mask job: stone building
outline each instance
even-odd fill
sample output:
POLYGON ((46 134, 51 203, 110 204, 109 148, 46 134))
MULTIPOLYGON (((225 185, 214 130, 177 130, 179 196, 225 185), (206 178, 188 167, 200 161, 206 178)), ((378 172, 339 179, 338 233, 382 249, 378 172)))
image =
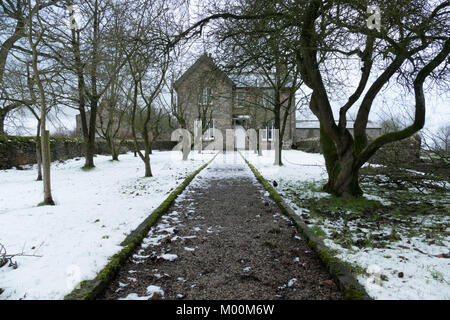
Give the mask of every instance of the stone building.
MULTIPOLYGON (((180 78, 175 81, 174 86, 177 96, 176 102, 178 110, 182 110, 187 129, 193 134, 195 121, 200 119, 204 122, 203 145, 207 145, 219 138, 214 132, 216 128, 221 134, 223 139, 223 148, 231 145, 236 149, 243 149, 249 147, 248 129, 262 130, 262 144, 269 144, 273 139, 274 114, 270 109, 274 93, 270 86, 261 81, 256 82, 254 77, 251 81, 233 80, 215 64, 210 55, 204 53, 180 78), (226 129, 234 129, 234 136, 226 136, 226 129)), ((283 148, 289 148, 295 140, 295 97, 292 97, 291 106, 287 119, 286 127, 283 139, 283 148)), ((288 106, 289 88, 283 88, 280 92, 280 101, 284 101, 284 106, 288 106)))

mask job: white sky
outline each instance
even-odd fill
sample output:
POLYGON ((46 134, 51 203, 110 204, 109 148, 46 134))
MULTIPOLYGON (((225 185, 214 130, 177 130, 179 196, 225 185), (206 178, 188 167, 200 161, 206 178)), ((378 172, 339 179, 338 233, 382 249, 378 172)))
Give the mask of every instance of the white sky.
MULTIPOLYGON (((399 86, 392 85, 389 89, 379 94, 374 102, 370 116, 370 120, 379 123, 380 117, 383 113, 388 113, 393 115, 400 114, 405 114, 405 107, 410 109, 410 114, 414 109, 414 97, 412 93, 405 95, 399 86)), ((425 130, 435 131, 441 126, 450 124, 450 92, 439 93, 438 91, 433 90, 426 93, 426 115, 425 130)), ((18 130, 14 128, 18 122, 17 116, 13 122, 6 122, 6 131, 11 134, 16 134, 29 135, 35 132, 36 121, 30 116, 24 117, 22 116, 19 121, 22 128, 18 130)), ((65 115, 59 114, 57 124, 49 122, 49 131, 54 132, 56 128, 62 125, 71 130, 75 128, 75 116, 78 112, 74 109, 64 108, 65 115)), ((203 11, 204 5, 202 1, 196 0, 189 2, 189 16, 191 24, 199 18, 198 13, 203 11)), ((190 47, 187 59, 192 64, 196 57, 203 52, 204 46, 200 38, 190 47)), ((304 119, 315 119, 314 115, 306 108, 297 113, 297 120, 304 119)), ((337 111, 344 102, 348 95, 344 95, 344 99, 340 100, 332 98, 331 101, 337 119, 337 111)), ((357 110, 359 100, 352 108, 349 113, 354 115, 357 110)), ((355 75, 354 79, 349 80, 356 83, 360 79, 355 75)), ((212 47, 210 52, 215 52, 212 47)), ((186 69, 191 65, 186 65, 186 69)))

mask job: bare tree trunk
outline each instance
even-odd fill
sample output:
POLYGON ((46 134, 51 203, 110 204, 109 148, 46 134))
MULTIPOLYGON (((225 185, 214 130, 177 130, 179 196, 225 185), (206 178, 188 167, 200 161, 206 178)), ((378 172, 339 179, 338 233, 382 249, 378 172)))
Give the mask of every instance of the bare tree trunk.
POLYGON ((94 164, 95 146, 96 122, 97 116, 98 99, 96 97, 92 97, 90 101, 91 101, 91 105, 89 121, 89 127, 88 136, 86 140, 85 138, 86 144, 86 152, 85 163, 84 168, 89 169, 96 167, 94 164))
POLYGON ((281 132, 281 106, 279 102, 280 99, 279 94, 280 96, 279 91, 276 91, 276 98, 278 102, 274 109, 274 127, 275 129, 273 133, 274 137, 273 137, 275 144, 275 154, 274 165, 282 166, 281 156, 282 138, 280 130, 281 132))
POLYGON ((263 133, 262 129, 259 129, 258 132, 258 156, 262 156, 262 137, 263 133))
POLYGON ((112 160, 115 161, 119 161, 118 156, 118 152, 116 151, 115 150, 112 154, 112 160))
POLYGON ((94 168, 95 167, 94 163, 95 147, 95 136, 96 130, 95 128, 96 124, 97 102, 96 100, 92 101, 91 99, 91 107, 89 121, 89 129, 87 139, 85 137, 85 146, 86 150, 85 157, 85 163, 83 167, 83 168, 88 169, 94 168))
POLYGON ((117 147, 116 147, 114 139, 109 136, 106 136, 106 141, 112 157, 112 161, 119 161, 118 157, 119 153, 120 145, 117 147))
MULTIPOLYGON (((43 168, 44 200, 42 204, 51 205, 55 204, 52 198, 51 189, 50 165, 51 161, 50 156, 49 132, 46 128, 46 120, 47 110, 46 97, 38 66, 38 60, 37 43, 34 43, 32 37, 34 32, 33 29, 33 17, 31 13, 29 14, 28 33, 28 41, 32 51, 32 64, 35 81, 39 90, 41 114, 40 116, 41 134, 41 153, 43 168)), ((28 3, 29 10, 31 11, 31 0, 29 0, 28 3)), ((38 36, 39 40, 42 36, 42 31, 38 36)))
POLYGON ((95 142, 93 145, 92 140, 92 139, 89 138, 87 143, 86 144, 85 163, 83 167, 83 168, 88 169, 93 168, 95 167, 94 162, 95 146, 95 142))
POLYGON ((6 116, 6 113, 1 110, 0 111, 0 135, 6 135, 5 131, 4 130, 4 124, 6 116))
POLYGON ((39 120, 38 122, 36 138, 36 150, 37 170, 37 181, 41 181, 43 180, 42 175, 42 166, 41 147, 40 127, 41 125, 39 120))
POLYGON ((273 133, 273 142, 275 153, 274 165, 282 166, 281 165, 281 153, 279 129, 275 129, 273 133))
POLYGON ((152 177, 152 173, 150 163, 150 158, 147 150, 144 158, 144 160, 143 158, 145 165, 145 177, 152 177))
POLYGON ((50 149, 49 134, 49 130, 42 130, 45 127, 42 127, 41 141, 41 149, 42 157, 43 171, 44 193, 44 204, 53 205, 55 204, 52 198, 51 189, 50 165, 51 165, 50 149))
POLYGON ((320 140, 325 160, 328 177, 328 182, 322 187, 326 192, 340 196, 347 197, 361 196, 363 193, 359 185, 359 172, 360 166, 357 164, 353 154, 353 148, 351 143, 347 143, 345 151, 339 157, 336 146, 333 141, 325 132, 326 131, 321 128, 320 140))
POLYGON ((113 161, 119 161, 119 153, 117 149, 116 149, 114 145, 111 150, 112 160, 113 161))

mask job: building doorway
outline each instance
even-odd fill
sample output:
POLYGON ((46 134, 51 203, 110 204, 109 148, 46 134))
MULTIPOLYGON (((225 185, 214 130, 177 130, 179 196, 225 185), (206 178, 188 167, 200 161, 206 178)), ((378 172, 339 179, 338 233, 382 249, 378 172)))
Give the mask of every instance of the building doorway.
POLYGON ((246 135, 245 124, 245 120, 241 119, 235 119, 234 121, 235 149, 238 150, 244 150, 246 146, 246 135))

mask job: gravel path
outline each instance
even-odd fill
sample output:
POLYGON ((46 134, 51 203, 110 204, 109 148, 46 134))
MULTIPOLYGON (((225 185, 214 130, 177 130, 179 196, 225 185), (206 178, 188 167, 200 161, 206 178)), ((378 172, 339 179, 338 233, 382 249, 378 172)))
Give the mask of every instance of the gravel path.
POLYGON ((302 299, 342 299, 342 295, 331 280, 326 270, 322 267, 316 254, 312 252, 289 219, 282 215, 279 209, 253 175, 240 156, 236 153, 218 154, 215 160, 196 177, 175 202, 150 233, 100 299, 302 299))

